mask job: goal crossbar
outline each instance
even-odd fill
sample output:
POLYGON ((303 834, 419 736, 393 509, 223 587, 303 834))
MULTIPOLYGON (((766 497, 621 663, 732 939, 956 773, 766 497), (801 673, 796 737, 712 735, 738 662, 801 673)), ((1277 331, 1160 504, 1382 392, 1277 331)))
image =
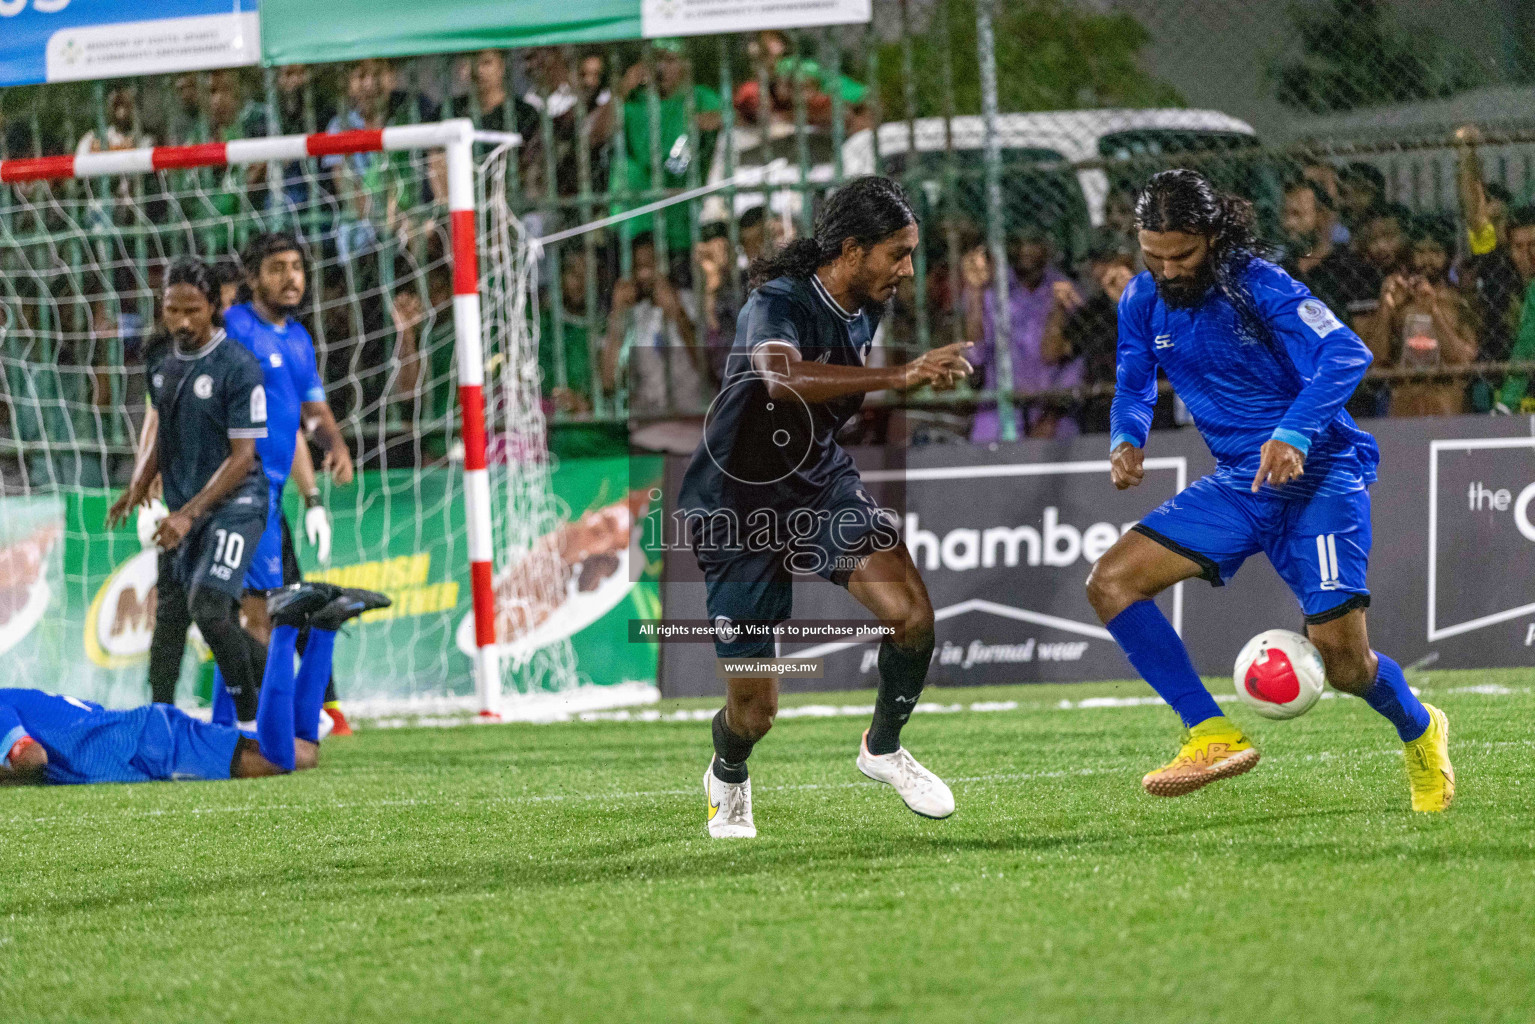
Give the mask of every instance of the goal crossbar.
POLYGON ((0 184, 149 173, 195 168, 277 162, 376 152, 442 149, 446 156, 453 290, 453 325, 464 462, 464 497, 476 648, 475 667, 477 694, 483 711, 495 712, 501 701, 493 584, 493 534, 485 418, 483 333, 476 234, 473 144, 477 138, 514 146, 520 140, 512 133, 477 133, 468 118, 440 122, 331 133, 281 136, 184 146, 165 146, 0 161, 0 184))

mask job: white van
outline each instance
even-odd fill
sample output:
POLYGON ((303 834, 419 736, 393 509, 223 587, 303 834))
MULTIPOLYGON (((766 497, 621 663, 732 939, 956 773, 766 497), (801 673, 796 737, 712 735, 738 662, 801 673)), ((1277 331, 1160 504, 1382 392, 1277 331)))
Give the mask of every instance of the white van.
MULTIPOLYGON (((1004 168, 1004 204, 1013 212, 1094 228, 1104 224, 1105 202, 1112 187, 1129 187, 1137 168, 1116 176, 1112 167, 1076 167, 1081 163, 1196 152, 1254 150, 1260 143, 1250 124, 1217 111, 1177 109, 1093 109, 1088 110, 998 115, 997 124, 1004 168)), ((960 203, 978 223, 984 222, 984 119, 976 114, 945 119, 938 117, 884 123, 877 129, 881 171, 920 188, 929 207, 937 206, 950 165, 955 172, 960 203)), ((797 216, 801 202, 799 165, 792 125, 774 124, 766 146, 757 128, 736 129, 738 191, 733 199, 735 216, 766 201, 776 215, 797 216)), ((863 130, 846 139, 842 151, 843 177, 874 173, 874 130, 863 130)), ((833 174, 828 133, 817 131, 810 136, 809 182, 818 189, 832 183, 833 174)), ((1221 182, 1248 194, 1271 193, 1278 202, 1278 180, 1221 182)), ((724 220, 727 215, 726 201, 719 192, 704 205, 703 222, 724 220)), ((708 181, 715 183, 725 180, 724 145, 717 145, 708 181)), ((1259 165, 1244 160, 1237 174, 1272 176, 1259 165)))

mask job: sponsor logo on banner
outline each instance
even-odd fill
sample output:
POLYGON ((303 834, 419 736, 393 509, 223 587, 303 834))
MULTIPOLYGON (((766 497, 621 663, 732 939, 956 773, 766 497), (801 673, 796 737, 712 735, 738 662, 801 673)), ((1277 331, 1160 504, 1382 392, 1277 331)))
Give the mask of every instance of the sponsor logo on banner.
MULTIPOLYGON (((1432 440, 1429 453, 1430 519, 1428 526, 1428 565, 1427 640, 1433 642, 1535 614, 1529 581, 1535 578, 1535 437, 1432 440)), ((1535 637, 1534 627, 1526 638, 1535 637)))
MULTIPOLYGON (((634 490, 621 500, 591 510, 539 538, 525 555, 497 572, 494 579, 497 652, 515 664, 522 664, 539 649, 567 639, 596 622, 623 601, 638 580, 630 572, 631 560, 645 558, 636 546, 640 535, 634 524, 644 519, 650 502, 646 491, 634 490)), ((473 611, 463 617, 456 632, 457 647, 470 656, 477 650, 473 611)))
MULTIPOLYGON (((939 682, 1017 681, 1035 678, 1072 678, 1096 663, 1105 678, 1118 669, 1120 654, 1085 598, 1084 583, 1092 565, 1137 522, 1145 510, 1186 485, 1187 459, 1181 456, 1146 459, 1147 483, 1133 492, 1116 492, 1110 487, 1108 460, 922 468, 864 473, 864 482, 873 488, 884 482, 905 484, 904 541, 932 599, 938 635, 931 678, 939 682)), ((877 645, 860 641, 836 641, 787 652, 792 657, 824 657, 861 646, 857 666, 862 675, 877 671, 877 645)), ((1170 591, 1168 613, 1176 629, 1182 627, 1183 592, 1181 584, 1170 591)), ((804 605, 816 600, 820 592, 807 588, 804 605)), ((814 616, 816 611, 801 610, 798 592, 796 614, 814 616)))
POLYGON ((48 578, 50 556, 62 532, 56 524, 38 528, 26 537, 0 547, 0 655, 8 651, 29 635, 42 618, 53 597, 48 578))
POLYGON ((709 3, 699 3, 688 0, 641 0, 641 31, 645 38, 670 36, 728 33, 845 24, 867 24, 872 17, 872 0, 715 0, 709 3))
POLYGON ((93 663, 104 668, 121 668, 147 656, 155 622, 157 599, 158 548, 151 547, 140 551, 117 568, 100 587, 87 612, 84 637, 86 653, 93 663))
MULTIPOLYGON (((57 13, 67 7, 72 0, 30 0, 33 8, 40 13, 57 13)), ((0 17, 13 17, 20 14, 27 8, 29 0, 0 0, 0 17)))
POLYGON ((249 65, 259 60, 259 17, 256 0, 113 0, 0 0, 0 86, 59 81, 87 80, 249 65))

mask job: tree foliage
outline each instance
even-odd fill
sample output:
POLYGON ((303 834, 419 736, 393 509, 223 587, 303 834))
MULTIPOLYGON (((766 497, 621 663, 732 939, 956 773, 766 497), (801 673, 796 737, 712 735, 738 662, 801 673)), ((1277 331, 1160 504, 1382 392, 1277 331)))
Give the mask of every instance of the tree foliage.
POLYGON ((1447 57, 1436 35, 1427 30, 1411 30, 1395 23, 1378 0, 1309 0, 1291 5, 1289 11, 1300 53, 1272 65, 1267 71, 1279 101, 1289 107, 1311 113, 1339 112, 1370 105, 1416 101, 1441 97, 1479 83, 1471 67, 1447 57))
MULTIPOLYGON (((1117 106, 1140 107, 1182 106, 1185 102, 1175 89, 1147 74, 1136 58, 1150 40, 1150 33, 1127 13, 1094 13, 1066 0, 1006 0, 996 4, 994 27, 1000 111, 1021 112, 1117 106)), ((981 105, 975 0, 948 0, 949 33, 946 41, 936 29, 912 35, 916 116, 938 116, 944 113, 943 47, 948 47, 954 82, 954 113, 979 114, 981 105)), ((901 42, 881 47, 878 81, 885 119, 899 119, 907 114, 901 42)))

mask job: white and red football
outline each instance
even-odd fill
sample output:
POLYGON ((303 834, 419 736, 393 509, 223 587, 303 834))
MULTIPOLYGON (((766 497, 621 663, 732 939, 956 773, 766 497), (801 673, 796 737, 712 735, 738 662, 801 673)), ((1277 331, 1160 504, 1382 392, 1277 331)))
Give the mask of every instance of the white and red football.
POLYGON ((1272 629, 1255 636, 1243 648, 1235 663, 1234 680, 1237 695, 1258 714, 1271 719, 1289 719, 1297 717, 1311 708, 1321 696, 1325 682, 1325 667, 1319 651, 1307 638, 1288 630, 1272 629))

